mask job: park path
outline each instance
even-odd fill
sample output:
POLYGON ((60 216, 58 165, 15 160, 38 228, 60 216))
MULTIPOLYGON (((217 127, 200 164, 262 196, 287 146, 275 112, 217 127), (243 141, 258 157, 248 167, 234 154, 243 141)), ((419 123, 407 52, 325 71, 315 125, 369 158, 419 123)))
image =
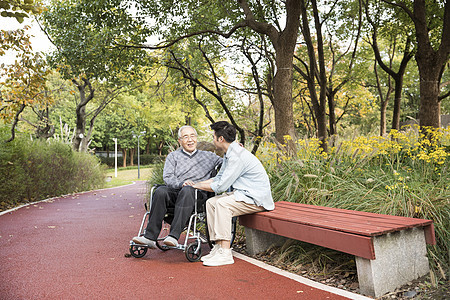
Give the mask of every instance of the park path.
POLYGON ((365 297, 332 288, 331 292, 307 285, 273 272, 249 262, 241 255, 235 259, 235 264, 221 267, 204 267, 201 262, 191 263, 187 261, 183 252, 176 250, 163 252, 159 250, 149 250, 143 258, 127 257, 129 241, 138 231, 144 212, 143 204, 146 192, 144 181, 132 185, 59 197, 32 204, 0 214, 0 299, 181 299, 350 299, 361 299, 365 297))

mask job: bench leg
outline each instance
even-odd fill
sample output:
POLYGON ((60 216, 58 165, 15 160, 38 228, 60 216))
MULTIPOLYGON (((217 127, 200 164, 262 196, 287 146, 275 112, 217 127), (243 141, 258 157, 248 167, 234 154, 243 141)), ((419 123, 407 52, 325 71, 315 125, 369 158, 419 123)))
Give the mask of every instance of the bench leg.
POLYGON ((246 246, 247 252, 251 255, 255 255, 259 253, 263 252, 267 250, 273 246, 280 246, 284 244, 287 238, 281 236, 266 232, 246 227, 245 228, 246 242, 246 246))
POLYGON ((374 238, 375 260, 370 260, 356 256, 357 271, 360 289, 361 293, 370 296, 379 297, 388 292, 391 292, 410 281, 427 274, 429 271, 429 265, 427 255, 425 237, 423 228, 413 228, 394 233, 391 233, 374 238))

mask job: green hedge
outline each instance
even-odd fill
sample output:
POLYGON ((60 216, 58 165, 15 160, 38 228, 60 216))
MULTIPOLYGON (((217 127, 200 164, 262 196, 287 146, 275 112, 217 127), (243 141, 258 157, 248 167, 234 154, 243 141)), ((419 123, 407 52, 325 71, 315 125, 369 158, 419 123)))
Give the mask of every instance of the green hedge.
POLYGON ((102 187, 105 181, 105 171, 96 157, 92 155, 72 151, 71 146, 52 140, 44 141, 38 140, 32 141, 26 137, 18 135, 14 141, 7 143, 3 142, 8 138, 7 128, 0 128, 0 210, 4 210, 24 203, 31 202, 51 197, 102 187))
MULTIPOLYGON (((165 156, 161 156, 156 154, 142 154, 144 155, 140 155, 140 165, 149 165, 162 162, 165 160, 165 156)), ((108 166, 109 167, 114 167, 115 163, 115 159, 114 156, 110 157, 102 157, 100 156, 98 157, 102 164, 104 164, 108 166)), ((123 158, 118 156, 117 161, 118 167, 121 167, 123 164, 123 158)), ((138 159, 136 154, 133 159, 133 163, 137 166, 138 162, 138 159)), ((130 159, 128 155, 127 158, 127 166, 130 166, 130 159)))

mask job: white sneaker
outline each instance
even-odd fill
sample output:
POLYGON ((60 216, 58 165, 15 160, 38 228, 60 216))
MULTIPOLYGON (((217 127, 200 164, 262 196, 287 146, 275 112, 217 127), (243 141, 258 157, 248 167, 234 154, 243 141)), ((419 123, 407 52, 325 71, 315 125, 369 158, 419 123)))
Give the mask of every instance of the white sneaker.
POLYGON ((205 266, 219 266, 232 264, 235 262, 234 261, 231 249, 227 249, 219 248, 214 256, 207 260, 203 262, 204 267, 205 266))
POLYGON ((207 260, 208 260, 213 257, 220 248, 219 244, 215 244, 211 250, 209 254, 202 257, 201 256, 201 261, 203 262, 207 260))
POLYGON ((171 236, 167 236, 164 240, 164 242, 163 240, 164 245, 168 246, 175 247, 178 245, 178 241, 173 237, 171 236))
POLYGON ((148 239, 143 236, 137 236, 132 238, 132 241, 137 244, 147 245, 149 249, 154 249, 158 246, 156 246, 156 242, 148 239))

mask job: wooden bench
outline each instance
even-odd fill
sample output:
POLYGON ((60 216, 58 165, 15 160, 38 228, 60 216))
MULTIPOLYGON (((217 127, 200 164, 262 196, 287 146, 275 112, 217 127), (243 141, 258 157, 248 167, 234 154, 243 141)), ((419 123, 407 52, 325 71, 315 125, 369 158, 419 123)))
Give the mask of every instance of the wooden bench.
POLYGON ((302 241, 355 255, 359 285, 361 293, 372 296, 377 297, 394 290, 410 281, 428 273, 429 267, 426 249, 426 244, 436 244, 433 221, 428 220, 395 216, 333 208, 280 201, 275 203, 275 210, 240 216, 239 223, 245 227, 247 250, 251 255, 265 251, 274 244, 280 244, 280 236, 302 241))

